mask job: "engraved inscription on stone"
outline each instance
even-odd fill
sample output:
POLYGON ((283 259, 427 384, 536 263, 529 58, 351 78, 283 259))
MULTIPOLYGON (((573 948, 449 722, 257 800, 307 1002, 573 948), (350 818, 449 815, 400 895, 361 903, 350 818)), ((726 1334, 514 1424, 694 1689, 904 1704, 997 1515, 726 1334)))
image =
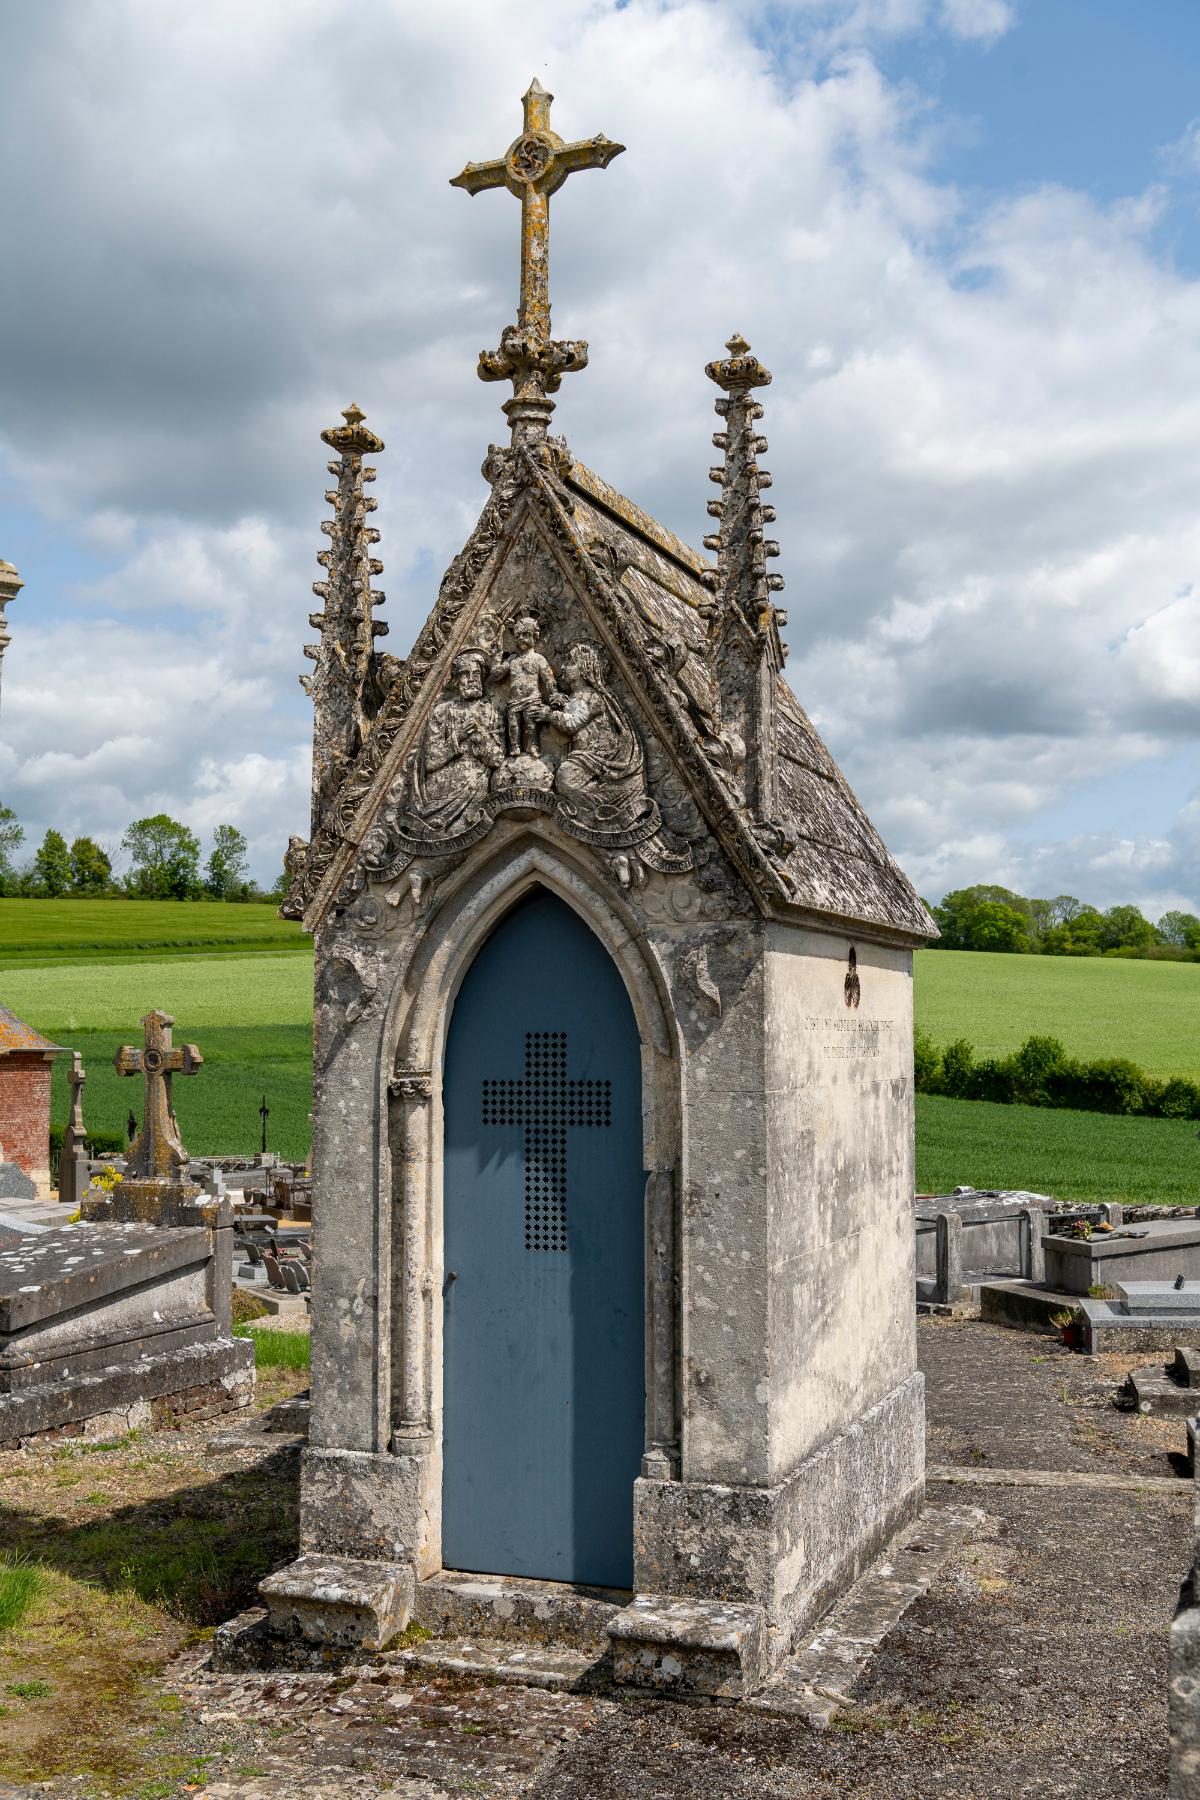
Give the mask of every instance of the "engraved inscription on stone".
POLYGON ((823 1016, 810 1015, 804 1022, 804 1030, 822 1036, 821 1053, 825 1060, 842 1061, 878 1058, 895 1026, 892 1020, 827 1015, 823 1016))

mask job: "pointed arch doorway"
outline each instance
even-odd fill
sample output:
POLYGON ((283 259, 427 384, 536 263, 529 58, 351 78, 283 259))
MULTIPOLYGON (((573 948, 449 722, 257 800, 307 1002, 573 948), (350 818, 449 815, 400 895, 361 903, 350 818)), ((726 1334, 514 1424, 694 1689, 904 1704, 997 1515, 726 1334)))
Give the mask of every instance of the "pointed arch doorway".
POLYGON ((632 1493, 645 1441, 644 1223, 640 1045, 634 1014, 620 974, 600 941, 565 902, 541 888, 514 906, 487 938, 463 979, 451 1016, 444 1061, 444 1188, 443 1565, 452 1568, 625 1588, 632 1586, 632 1493))

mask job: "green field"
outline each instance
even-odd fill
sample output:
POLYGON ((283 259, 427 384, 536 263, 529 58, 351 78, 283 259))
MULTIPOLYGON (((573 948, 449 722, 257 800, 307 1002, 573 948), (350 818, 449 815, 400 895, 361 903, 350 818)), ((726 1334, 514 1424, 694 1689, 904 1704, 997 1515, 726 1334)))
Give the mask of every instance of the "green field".
MULTIPOLYGON (((130 1108, 141 1114, 140 1082, 118 1077, 111 1062, 119 1045, 140 1042, 140 1016, 155 1006, 175 1016, 175 1042, 197 1042, 206 1063, 196 1075, 174 1082, 174 1099, 186 1145, 200 1154, 247 1154, 261 1145, 260 1104, 265 1093, 269 1108, 268 1145, 279 1154, 300 1159, 308 1153, 311 1100, 312 956, 278 948, 247 954, 247 936, 240 915, 270 910, 255 907, 114 902, 112 912, 148 906, 151 914, 197 914, 212 922, 207 949, 195 948, 196 927, 166 919, 173 935, 153 945, 154 954, 130 961, 70 944, 63 926, 63 905, 51 902, 2 903, 34 911, 40 906, 59 915, 59 938, 43 937, 58 959, 14 966, 0 953, 0 1000, 54 1041, 82 1053, 86 1067, 85 1120, 93 1130, 123 1131, 130 1108)), ((68 1106, 65 1057, 55 1060, 52 1122, 64 1124, 68 1106)), ((92 914, 105 903, 64 903, 77 918, 80 940, 93 942, 92 914)), ((310 939, 300 936, 299 948, 310 949, 310 939)), ((131 958, 127 942, 119 954, 131 958)), ((147 916, 140 929, 154 926, 147 916)))
POLYGON ((1009 1054, 1032 1034, 1060 1038, 1069 1054, 1082 1059, 1125 1057, 1158 1077, 1184 1076, 1200 1080, 1200 963, 1153 962, 1111 958, 1079 958, 924 950, 915 957, 915 1005, 917 1022, 941 1047, 960 1037, 970 1040, 980 1057, 1009 1054))
POLYGON ((38 900, 0 899, 0 971, 15 966, 98 960, 224 954, 263 950, 311 952, 311 941, 296 923, 279 919, 275 905, 125 900, 38 900))
POLYGON ((1119 1201, 1136 1204, 1200 1205, 1200 1135, 1194 1121, 1116 1116, 917 1095, 917 1190, 944 1194, 963 1184, 983 1189, 1023 1188, 1073 1202, 1119 1201))
MULTIPOLYGON (((265 1092, 270 1109, 268 1147, 290 1157, 304 1156, 309 1140, 312 969, 309 939, 266 907, 196 903, 0 901, 0 1000, 57 1042, 82 1052, 86 1064, 85 1116, 92 1129, 122 1130, 131 1107, 140 1114, 140 1083, 117 1077, 111 1059, 120 1044, 138 1041, 140 1015, 155 1006, 174 1014, 176 1042, 196 1041, 206 1061, 196 1076, 175 1082, 175 1101, 186 1144, 199 1153, 248 1153, 260 1143, 258 1108, 265 1092)), ((1074 1055, 1126 1055, 1154 1073, 1200 1075, 1200 965, 922 951, 917 957, 917 1019, 941 1044, 967 1036, 981 1055, 1006 1053, 1034 1032, 1058 1035, 1074 1055)), ((1065 1198, 1200 1203, 1200 1139, 1194 1122, 1124 1118, 918 1096, 918 1181, 923 1191, 947 1191, 959 1184, 1025 1187, 1065 1198)), ((65 1057, 55 1070, 53 1119, 66 1118, 65 1057)))
MULTIPOLYGON (((312 982, 311 941, 296 924, 279 919, 274 906, 201 902, 0 900, 0 1000, 56 1042, 82 1053, 87 1073, 85 1121, 94 1130, 123 1131, 129 1110, 141 1113, 140 1083, 118 1077, 111 1061, 120 1044, 140 1042, 140 1016, 155 1006, 175 1016, 175 1042, 197 1042, 206 1064, 195 1076, 174 1083, 174 1098, 186 1145, 198 1153, 247 1154, 261 1146, 259 1106, 267 1096, 269 1148, 289 1157, 305 1157, 309 1141, 312 982)), ((67 1116, 66 1058, 58 1058, 54 1071, 52 1120, 61 1125, 67 1116)))

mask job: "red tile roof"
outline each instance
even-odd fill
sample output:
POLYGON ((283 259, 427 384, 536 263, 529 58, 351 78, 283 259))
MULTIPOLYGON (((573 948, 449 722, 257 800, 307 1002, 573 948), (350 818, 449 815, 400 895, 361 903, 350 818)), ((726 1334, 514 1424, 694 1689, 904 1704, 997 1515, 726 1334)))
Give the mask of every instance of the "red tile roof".
POLYGON ((21 1020, 8 1008, 0 1003, 0 1058, 14 1052, 33 1051, 54 1054, 64 1053, 64 1047, 56 1045, 21 1020))

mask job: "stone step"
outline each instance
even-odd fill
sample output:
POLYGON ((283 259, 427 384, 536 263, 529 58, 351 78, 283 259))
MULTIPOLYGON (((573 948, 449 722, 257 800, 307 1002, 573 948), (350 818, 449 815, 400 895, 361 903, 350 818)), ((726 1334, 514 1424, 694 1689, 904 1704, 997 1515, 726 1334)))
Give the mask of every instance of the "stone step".
POLYGON ((1180 1382, 1175 1376, 1173 1365, 1170 1372, 1160 1363, 1131 1372, 1127 1377, 1119 1394, 1125 1406, 1143 1415, 1191 1416, 1200 1411, 1200 1392, 1180 1382))
POLYGON ((610 1657, 566 1644, 538 1643, 523 1646, 500 1638, 480 1638, 475 1640, 440 1638, 393 1653, 397 1661, 450 1673, 482 1677, 508 1685, 528 1686, 550 1690, 580 1692, 606 1683, 610 1673, 610 1657))
POLYGON ((608 1649, 607 1626, 631 1597, 625 1592, 554 1582, 443 1570, 417 1584, 413 1616, 419 1625, 439 1639, 519 1638, 526 1647, 532 1640, 585 1651, 594 1656, 608 1649))

